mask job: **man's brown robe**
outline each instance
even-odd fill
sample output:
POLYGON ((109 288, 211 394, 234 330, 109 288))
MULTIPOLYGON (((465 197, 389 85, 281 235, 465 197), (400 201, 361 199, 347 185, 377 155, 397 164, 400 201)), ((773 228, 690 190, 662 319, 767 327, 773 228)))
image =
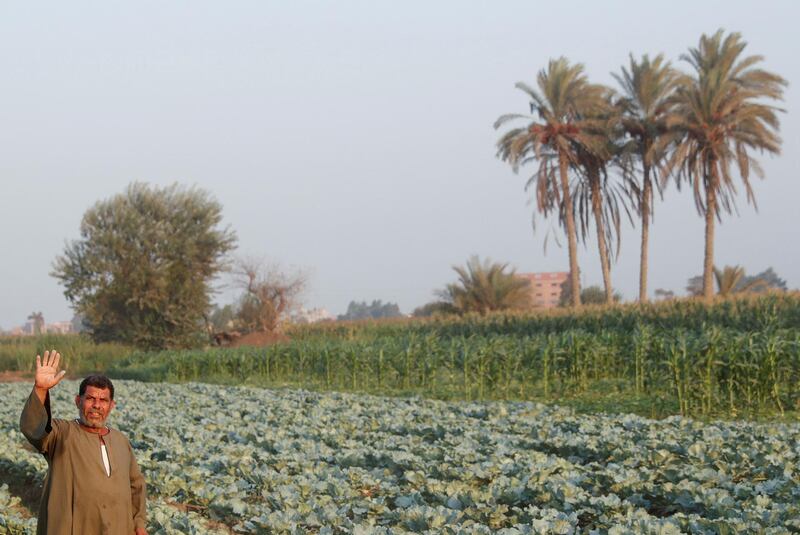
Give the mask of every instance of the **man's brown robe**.
POLYGON ((77 422, 51 418, 49 392, 43 405, 34 392, 24 406, 20 420, 20 429, 31 444, 46 457, 49 466, 39 510, 37 535, 132 535, 136 528, 145 528, 146 523, 144 478, 140 472, 128 439, 115 429, 103 436, 108 453, 111 475, 107 476, 102 458, 99 435, 84 430, 77 422))

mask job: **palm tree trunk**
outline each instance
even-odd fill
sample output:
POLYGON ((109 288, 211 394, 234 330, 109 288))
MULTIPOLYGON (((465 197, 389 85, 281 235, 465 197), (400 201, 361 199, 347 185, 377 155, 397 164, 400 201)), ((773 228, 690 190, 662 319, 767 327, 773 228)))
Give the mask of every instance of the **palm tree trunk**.
POLYGON ((703 294, 704 300, 709 301, 713 300, 714 292, 713 270, 714 266, 714 227, 716 212, 716 206, 717 202, 716 197, 717 171, 716 160, 712 159, 709 163, 709 171, 705 185, 706 203, 705 220, 706 218, 705 237, 704 272, 703 273, 703 294))
POLYGON ((573 307, 579 307, 581 303, 580 300, 580 290, 579 271, 577 257, 577 244, 576 231, 573 208, 570 196, 570 192, 567 171, 568 164, 566 156, 563 152, 559 151, 559 165, 562 193, 562 200, 564 208, 567 229, 571 284, 572 294, 571 298, 573 307))
POLYGON ((599 174, 597 170, 592 170, 590 175, 592 200, 592 207, 597 233, 598 245, 607 304, 613 304, 613 290, 610 275, 610 264, 607 247, 605 229, 602 216, 602 209, 600 179, 599 174))
POLYGON ((643 174, 643 189, 641 207, 642 228, 641 239, 640 266, 639 302, 644 303, 648 301, 647 290, 648 260, 648 246, 649 234, 650 212, 650 202, 652 194, 652 184, 649 177, 650 171, 649 165, 644 165, 643 174))

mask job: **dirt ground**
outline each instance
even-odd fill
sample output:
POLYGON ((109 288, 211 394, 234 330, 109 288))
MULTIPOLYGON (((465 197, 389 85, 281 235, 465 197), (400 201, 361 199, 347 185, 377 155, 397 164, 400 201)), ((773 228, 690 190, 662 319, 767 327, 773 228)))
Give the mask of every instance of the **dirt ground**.
POLYGON ((30 372, 10 371, 2 371, 0 374, 0 382, 28 382, 33 380, 33 376, 30 372))
POLYGON ((231 347, 249 346, 256 347, 261 347, 271 345, 276 343, 285 342, 289 340, 287 336, 280 334, 265 332, 252 332, 237 339, 231 343, 231 347))

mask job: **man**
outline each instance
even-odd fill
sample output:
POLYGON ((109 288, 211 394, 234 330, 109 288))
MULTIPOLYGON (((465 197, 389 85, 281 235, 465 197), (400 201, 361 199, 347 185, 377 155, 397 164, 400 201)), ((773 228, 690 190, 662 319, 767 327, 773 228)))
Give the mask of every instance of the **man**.
POLYGON ((106 376, 92 374, 81 382, 75 401, 80 418, 70 421, 51 418, 49 390, 61 381, 66 372, 58 370, 61 355, 55 351, 45 351, 43 359, 37 354, 35 386, 23 409, 20 420, 20 429, 31 444, 47 458, 48 466, 38 518, 37 535, 146 535, 145 482, 136 462, 128 439, 118 431, 108 428, 105 422, 114 405, 114 386, 106 376))

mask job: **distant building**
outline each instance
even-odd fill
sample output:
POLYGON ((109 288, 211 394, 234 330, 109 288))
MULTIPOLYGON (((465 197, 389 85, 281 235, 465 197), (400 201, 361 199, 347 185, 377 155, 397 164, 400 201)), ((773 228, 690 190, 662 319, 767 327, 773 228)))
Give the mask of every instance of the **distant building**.
POLYGON ((569 272, 543 272, 541 273, 517 273, 516 276, 529 281, 530 285, 530 291, 532 306, 539 308, 550 308, 558 306, 561 295, 562 284, 569 278, 569 272))
POLYGON ((291 321, 295 323, 314 323, 329 320, 336 320, 335 316, 333 315, 324 308, 315 308, 309 310, 301 307, 291 316, 291 321))
POLYGON ((44 332, 48 333, 61 334, 67 334, 73 332, 72 322, 68 321, 60 321, 62 322, 57 322, 46 324, 44 328, 44 332))
MULTIPOLYGON (((62 321, 42 325, 41 332, 51 334, 66 334, 75 332, 71 321, 62 321)), ((13 336, 32 336, 36 334, 36 322, 33 320, 28 320, 23 326, 10 329, 6 334, 13 336)))

